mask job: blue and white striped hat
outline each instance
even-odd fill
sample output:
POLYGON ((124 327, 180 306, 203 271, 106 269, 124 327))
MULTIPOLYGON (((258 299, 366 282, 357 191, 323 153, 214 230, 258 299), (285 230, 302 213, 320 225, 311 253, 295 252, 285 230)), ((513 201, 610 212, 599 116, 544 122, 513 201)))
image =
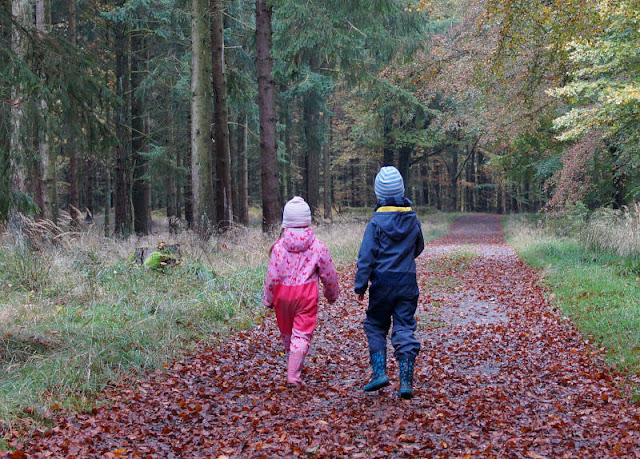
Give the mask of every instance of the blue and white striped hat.
POLYGON ((375 193, 378 200, 396 197, 404 197, 404 192, 405 192, 403 179, 399 171, 394 166, 386 166, 381 168, 375 179, 374 188, 375 193))

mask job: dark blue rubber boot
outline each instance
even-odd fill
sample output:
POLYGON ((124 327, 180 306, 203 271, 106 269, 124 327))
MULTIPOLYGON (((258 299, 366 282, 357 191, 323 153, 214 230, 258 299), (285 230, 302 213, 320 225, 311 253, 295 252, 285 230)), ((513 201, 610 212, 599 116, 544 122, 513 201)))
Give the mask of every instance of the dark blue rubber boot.
POLYGON ((384 351, 370 352, 370 361, 373 371, 373 373, 370 382, 363 389, 367 392, 376 391, 390 384, 387 376, 386 365, 386 348, 384 351))
POLYGON ((411 399, 413 396, 413 382, 414 364, 414 360, 404 359, 406 360, 399 360, 398 363, 399 367, 400 383, 400 388, 398 392, 398 396, 403 399, 411 399))

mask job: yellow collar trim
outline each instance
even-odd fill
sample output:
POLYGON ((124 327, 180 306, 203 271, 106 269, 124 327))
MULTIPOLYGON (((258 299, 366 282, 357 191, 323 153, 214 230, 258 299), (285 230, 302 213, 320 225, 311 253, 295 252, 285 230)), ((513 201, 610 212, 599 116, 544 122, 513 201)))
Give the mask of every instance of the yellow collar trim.
POLYGON ((378 208, 376 212, 405 212, 412 211, 412 207, 405 207, 387 206, 383 206, 379 208, 378 208))

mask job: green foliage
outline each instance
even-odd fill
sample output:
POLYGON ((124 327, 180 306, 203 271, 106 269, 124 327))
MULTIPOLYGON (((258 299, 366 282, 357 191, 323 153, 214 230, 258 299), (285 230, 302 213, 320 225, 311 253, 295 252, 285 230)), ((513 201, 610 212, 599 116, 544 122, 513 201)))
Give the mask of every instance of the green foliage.
POLYGON ((348 83, 381 82, 377 77, 377 73, 382 66, 394 59, 401 60, 403 56, 411 55, 421 41, 421 33, 426 22, 424 15, 409 12, 407 8, 411 3, 380 0, 370 2, 334 1, 299 2, 287 0, 274 1, 273 49, 276 62, 274 72, 276 78, 284 83, 291 83, 291 88, 284 94, 285 98, 307 96, 318 104, 317 110, 327 113, 325 102, 339 81, 348 83))
POLYGON ((305 74, 312 56, 321 55, 323 62, 322 68, 329 71, 339 70, 345 79, 356 78, 360 75, 375 73, 376 68, 398 55, 411 50, 418 41, 418 33, 424 25, 424 15, 409 13, 406 8, 410 3, 385 0, 378 0, 367 2, 330 0, 326 1, 298 2, 289 0, 279 0, 274 3, 274 56, 282 62, 279 73, 284 81, 300 81, 305 74))
POLYGON ((640 35, 640 18, 636 1, 624 1, 613 4, 603 1, 597 2, 599 31, 593 36, 569 40, 565 45, 571 66, 569 83, 549 91, 552 95, 563 100, 568 106, 568 111, 554 120, 554 126, 561 131, 559 140, 578 140, 595 133, 605 139, 610 151, 616 152, 609 160, 607 166, 613 170, 617 180, 628 184, 627 199, 632 200, 638 196, 640 177, 637 172, 637 167, 640 162, 640 91, 640 56, 637 45, 640 35))
POLYGON ((606 136, 623 137, 623 145, 631 144, 634 149, 638 142, 638 109, 640 76, 639 55, 637 44, 639 37, 640 16, 634 1, 623 1, 613 6, 606 2, 600 2, 600 18, 604 28, 603 32, 593 39, 574 40, 568 43, 569 57, 575 68, 571 73, 573 80, 566 85, 553 91, 554 95, 561 97, 573 107, 568 113, 558 118, 555 123, 558 128, 563 129, 560 139, 577 139, 590 130, 602 130, 606 136))

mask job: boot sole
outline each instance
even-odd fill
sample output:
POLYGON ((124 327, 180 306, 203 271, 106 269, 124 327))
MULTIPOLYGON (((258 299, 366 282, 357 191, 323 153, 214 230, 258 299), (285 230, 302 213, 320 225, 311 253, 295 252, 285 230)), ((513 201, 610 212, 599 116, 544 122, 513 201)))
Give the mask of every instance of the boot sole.
POLYGON ((385 380, 387 381, 384 380, 376 384, 371 386, 369 385, 365 386, 364 391, 367 392, 371 392, 376 391, 380 389, 389 385, 390 383, 388 379, 385 380))
POLYGON ((409 399, 413 398, 413 394, 414 395, 412 391, 410 392, 405 392, 399 391, 398 393, 398 397, 402 399, 409 399))

